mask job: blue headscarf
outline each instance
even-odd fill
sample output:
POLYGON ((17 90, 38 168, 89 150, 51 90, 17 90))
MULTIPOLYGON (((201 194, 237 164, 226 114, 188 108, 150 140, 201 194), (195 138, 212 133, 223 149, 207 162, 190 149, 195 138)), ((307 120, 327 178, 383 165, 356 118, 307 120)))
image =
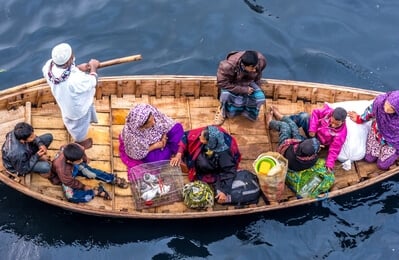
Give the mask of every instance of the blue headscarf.
POLYGON ((215 152, 222 152, 229 149, 228 145, 225 143, 224 134, 224 133, 220 131, 217 127, 213 126, 208 126, 207 129, 209 134, 208 141, 208 142, 205 147, 210 150, 214 151, 215 152))

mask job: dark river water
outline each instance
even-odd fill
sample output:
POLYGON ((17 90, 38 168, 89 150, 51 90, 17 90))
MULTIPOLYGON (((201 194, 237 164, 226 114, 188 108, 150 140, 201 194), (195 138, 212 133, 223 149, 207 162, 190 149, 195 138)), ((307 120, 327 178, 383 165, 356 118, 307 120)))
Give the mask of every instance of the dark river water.
MULTIPOLYGON (((215 75, 218 63, 231 50, 253 49, 261 51, 269 61, 263 77, 329 83, 385 91, 397 89, 399 80, 399 1, 395 0, 211 0, 142 0, 43 1, 2 0, 0 8, 0 90, 43 77, 40 69, 50 56, 51 48, 62 41, 72 44, 78 64, 94 57, 101 61, 136 54, 144 56, 142 61, 100 69, 100 76, 139 74, 158 74, 215 75)), ((312 205, 271 213, 225 219, 185 221, 141 221, 108 219, 79 215, 38 202, 0 184, 0 259, 253 259, 399 259, 399 176, 363 190, 334 200, 325 200, 312 205)))

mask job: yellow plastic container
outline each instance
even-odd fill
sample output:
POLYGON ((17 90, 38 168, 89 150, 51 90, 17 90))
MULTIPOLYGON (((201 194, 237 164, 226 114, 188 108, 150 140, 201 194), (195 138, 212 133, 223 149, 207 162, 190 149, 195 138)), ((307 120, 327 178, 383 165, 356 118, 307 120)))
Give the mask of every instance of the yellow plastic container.
POLYGON ((273 168, 277 163, 276 159, 270 156, 262 156, 257 159, 255 163, 255 170, 257 174, 263 175, 267 175, 271 168, 273 168))

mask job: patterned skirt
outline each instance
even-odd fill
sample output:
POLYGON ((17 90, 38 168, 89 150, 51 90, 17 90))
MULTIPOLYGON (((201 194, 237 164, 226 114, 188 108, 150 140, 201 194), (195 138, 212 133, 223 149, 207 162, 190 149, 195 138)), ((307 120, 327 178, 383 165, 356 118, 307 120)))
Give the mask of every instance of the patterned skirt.
POLYGON ((381 169, 387 170, 399 157, 395 148, 389 145, 385 144, 383 144, 379 141, 377 139, 372 131, 371 130, 368 134, 367 140, 365 160, 369 162, 373 162, 377 160, 377 166, 381 169))
POLYGON ((261 89, 257 89, 250 95, 238 95, 230 92, 226 90, 221 90, 220 99, 221 105, 226 117, 231 118, 236 116, 241 115, 253 121, 257 120, 259 113, 260 108, 265 102, 265 95, 261 89))

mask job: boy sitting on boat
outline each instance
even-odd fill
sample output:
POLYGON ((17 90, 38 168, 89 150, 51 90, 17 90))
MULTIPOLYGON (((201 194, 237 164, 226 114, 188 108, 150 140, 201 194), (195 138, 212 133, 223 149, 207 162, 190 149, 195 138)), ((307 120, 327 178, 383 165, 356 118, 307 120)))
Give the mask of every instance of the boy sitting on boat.
POLYGON ((111 200, 112 199, 108 192, 104 188, 101 183, 96 187, 93 188, 84 184, 75 177, 82 176, 91 179, 97 179, 110 184, 114 184, 121 188, 128 188, 128 184, 124 178, 117 177, 116 175, 97 169, 91 167, 87 164, 88 160, 84 147, 76 143, 71 143, 65 146, 62 146, 52 163, 52 171, 57 175, 61 182, 64 193, 68 201, 77 203, 82 202, 89 202, 96 196, 100 196, 107 200, 111 200))
POLYGON ((4 167, 12 174, 15 174, 19 176, 24 176, 32 171, 38 173, 43 177, 48 178, 52 181, 50 168, 51 168, 47 155, 47 150, 53 140, 52 134, 48 133, 38 136, 34 132, 33 128, 29 123, 21 122, 16 124, 13 131, 7 133, 5 142, 2 147, 2 158, 4 167))

